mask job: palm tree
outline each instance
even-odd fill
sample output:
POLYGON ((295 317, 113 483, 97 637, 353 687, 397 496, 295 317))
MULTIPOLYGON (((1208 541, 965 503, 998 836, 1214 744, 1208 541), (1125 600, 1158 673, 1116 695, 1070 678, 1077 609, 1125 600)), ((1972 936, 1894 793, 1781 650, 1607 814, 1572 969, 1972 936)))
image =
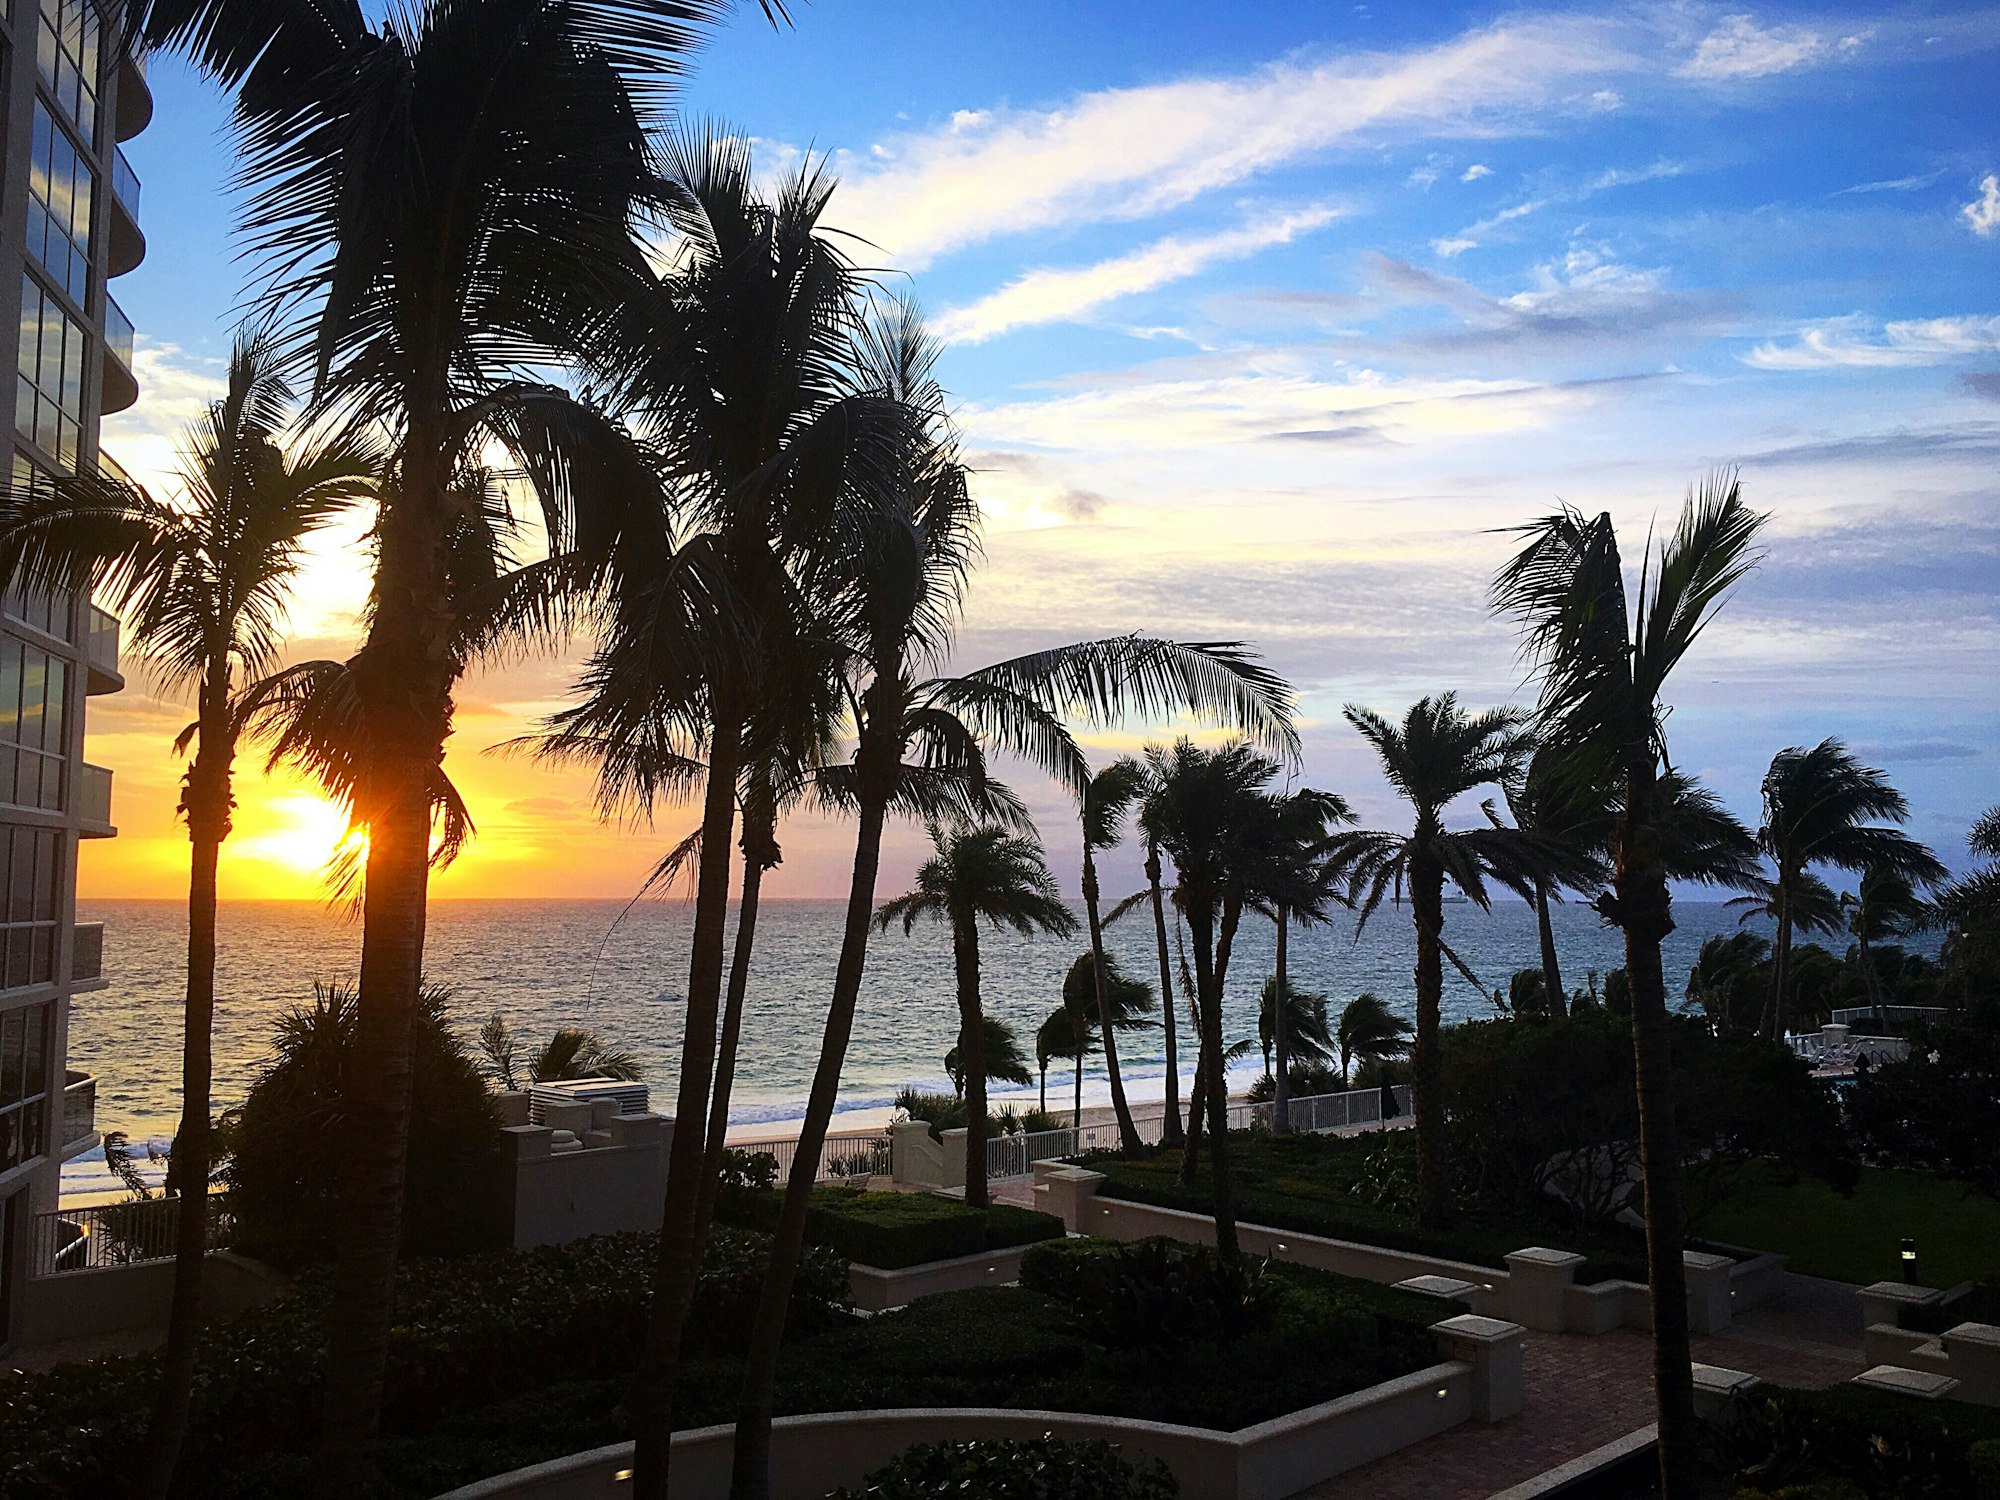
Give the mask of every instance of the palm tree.
MULTIPOLYGON (((1939 957, 1949 977, 1957 983, 1964 1003, 1970 1004, 1980 976, 2000 972, 2000 864, 1988 863, 1961 876, 1939 892, 1933 914, 1935 922, 1946 931, 1939 957)), ((1991 860, 2000 860, 2000 805, 1981 813, 1969 832, 1967 842, 1972 854, 1991 860)))
POLYGON ((524 583, 544 600, 603 575, 581 560, 623 528, 576 521, 626 503, 651 507, 654 489, 629 465, 630 438, 586 404, 533 375, 601 342, 608 310, 651 276, 630 231, 634 208, 657 192, 646 126, 708 11, 673 0, 410 0, 371 25, 358 4, 297 0, 134 0, 131 19, 149 46, 181 51, 234 93, 250 252, 267 267, 269 304, 302 317, 296 345, 325 407, 390 433, 392 451, 374 527, 375 571, 367 640, 351 667, 368 746, 357 811, 368 830, 356 1049, 361 1065, 342 1159, 344 1244, 335 1274, 320 1485, 351 1494, 372 1462, 389 1328, 409 1115, 410 1031, 421 978, 435 778, 453 722, 452 688, 464 665, 449 559, 463 469, 491 442, 512 452, 539 505, 553 557, 524 583))
POLYGON ((1260 993, 1259 1016, 1259 1038, 1266 1074, 1273 1077, 1273 1054, 1278 1032, 1276 1017, 1281 992, 1286 1015, 1282 1030, 1289 1039, 1288 1062, 1301 1067, 1320 1067, 1331 1062, 1336 1054, 1327 994, 1288 986, 1281 988, 1275 972, 1267 978, 1260 993))
POLYGON ((1889 867, 1873 864, 1863 871, 1856 892, 1839 897, 1847 931, 1854 937, 1863 986, 1871 1005, 1879 1008, 1884 1001, 1881 979, 1871 949, 1875 942, 1908 936, 1928 929, 1934 920, 1931 905, 1921 898, 1908 874, 1889 867))
POLYGON ((475 1039, 488 1073, 501 1089, 514 1090, 522 1085, 588 1078, 636 1080, 642 1077, 640 1065, 631 1053, 611 1047, 593 1032, 577 1027, 558 1027, 541 1047, 523 1060, 518 1039, 502 1015, 496 1012, 481 1027, 475 1039))
POLYGON ((1611 515, 1589 519, 1569 508, 1522 528, 1524 545, 1493 582, 1493 603, 1522 621, 1525 653, 1541 677, 1538 728, 1564 759, 1565 774, 1584 782, 1615 782, 1622 788, 1612 887, 1595 902, 1600 915, 1623 930, 1632 1017, 1651 1293, 1662 1490, 1665 1500, 1690 1500, 1696 1491, 1698 1431, 1694 1412, 1683 1249, 1684 1216, 1661 942, 1673 928, 1662 828, 1661 779, 1666 756, 1663 695, 1670 675, 1700 636, 1731 589, 1754 565, 1753 545, 1764 519, 1744 505, 1734 475, 1720 475, 1689 496, 1672 536, 1645 551, 1635 609, 1629 610, 1623 564, 1611 515))
POLYGON ((1043 1021, 1036 1034, 1036 1056, 1039 1079, 1039 1105, 1046 1110, 1046 1081, 1049 1064, 1057 1058, 1072 1059, 1075 1099, 1071 1126, 1080 1126, 1083 1059, 1098 1046, 1096 1024, 1088 1011, 1075 1009, 1066 1003, 1059 1006, 1043 1021))
POLYGON ((1881 771, 1862 765, 1840 740, 1829 738, 1816 746, 1784 748, 1774 758, 1763 782, 1764 819, 1757 838, 1775 869, 1773 888, 1776 921, 1771 988, 1762 1028, 1767 1039, 1785 1034, 1789 1002, 1788 981, 1795 916, 1795 894, 1802 880, 1816 864, 1854 872, 1875 868, 1932 886, 1946 879, 1944 867, 1928 849, 1897 829, 1871 821, 1881 819, 1900 824, 1908 817, 1908 803, 1881 771))
POLYGON ((10 496, 0 510, 0 576, 22 579, 29 587, 100 591, 126 618, 139 653, 169 693, 194 695, 198 716, 176 742, 176 752, 195 746, 180 805, 191 841, 182 1118, 175 1140, 173 1176, 185 1201, 177 1221, 175 1274, 167 1341, 149 1427, 144 1494, 165 1495, 188 1429, 207 1226, 218 862, 232 822, 234 761, 243 722, 237 687, 267 671, 277 653, 305 538, 372 488, 380 455, 359 439, 323 438, 286 451, 281 439, 294 405, 267 328, 240 334, 229 366, 227 392, 189 432, 180 477, 186 499, 168 502, 110 477, 85 477, 10 496))
MULTIPOLYGON (((1275 799, 1267 846, 1262 851, 1266 871, 1259 883, 1258 904, 1272 916, 1276 928, 1274 990, 1270 1044, 1276 1055, 1273 1082, 1273 1133, 1290 1134, 1290 1093, 1293 1047, 1303 1040, 1293 1032, 1294 1008, 1283 1000, 1289 993, 1289 928, 1329 922, 1333 905, 1347 903, 1337 886, 1338 870, 1329 855, 1328 837, 1334 825, 1356 821, 1346 802, 1334 794, 1305 789, 1275 799)), ((1318 1032, 1325 1034, 1324 996, 1319 996, 1318 1032)), ((1330 1053, 1304 1059, 1325 1062, 1330 1053)))
POLYGON ((1379 1063, 1408 1055, 1412 1025, 1395 1014, 1373 993, 1363 992, 1343 1007, 1335 1029, 1343 1086, 1351 1085, 1354 1063, 1379 1063))
MULTIPOLYGON (((986 1082, 1001 1082, 1024 1086, 1033 1081, 1034 1077, 1013 1027, 989 1016, 981 1020, 983 1071, 986 1082)), ((957 1095, 962 1099, 966 1096, 968 1079, 960 1045, 955 1042, 943 1057, 943 1065, 957 1095)))
POLYGON ((1081 953, 1065 973, 1061 993, 1063 1011, 1070 1018, 1066 1031, 1059 1029, 1057 1035, 1071 1042, 1059 1054, 1076 1059, 1074 1123, 1081 1124, 1081 1062, 1092 1051, 1102 1049, 1102 1024, 1107 1015, 1114 1032, 1150 1030, 1156 1023, 1150 1018, 1157 1004, 1148 984, 1125 976, 1114 954, 1103 953, 1101 967, 1092 951, 1081 953))
MULTIPOLYGON (((1556 755, 1538 749, 1529 760, 1524 774, 1505 790, 1507 805, 1515 827, 1572 847, 1580 861, 1594 863, 1585 873, 1592 889, 1600 887, 1611 871, 1602 857, 1612 818, 1610 789, 1584 785, 1561 775, 1556 755)), ((1544 874, 1535 876, 1531 896, 1536 913, 1544 991, 1548 1006, 1558 1018, 1567 1014, 1567 1000, 1553 930, 1550 904, 1560 898, 1560 886, 1544 874)))
POLYGON ((967 1111, 964 1202, 971 1208, 988 1207, 985 1024, 981 1002, 979 932, 981 921, 1031 937, 1038 931, 1061 937, 1074 931, 1075 918, 1061 901, 1038 842, 993 826, 948 832, 934 823, 928 830, 935 853, 918 869, 913 890, 884 904, 875 916, 881 930, 900 920, 907 936, 921 917, 944 922, 951 929, 960 1027, 957 1047, 967 1111))
POLYGON ((1115 1026, 1112 1019, 1100 901, 1101 894, 1095 857, 1098 850, 1114 848, 1119 841, 1123 817, 1142 791, 1144 775, 1139 763, 1125 756, 1090 777, 1079 798, 1083 840, 1081 887, 1089 932, 1098 1014, 1098 1034, 1102 1039, 1111 1097, 1123 1152, 1136 1154, 1141 1143, 1126 1097, 1118 1061, 1115 1026))
POLYGON ((1359 930, 1392 891, 1398 904, 1408 888, 1416 935, 1416 1024, 1412 1074, 1419 1171, 1419 1217, 1425 1225, 1441 1224, 1450 1216, 1451 1202, 1445 1150, 1440 1044, 1444 957, 1467 972, 1442 939, 1444 885, 1448 879, 1482 910, 1490 907, 1489 880, 1532 899, 1537 879, 1581 878, 1581 861, 1555 842, 1517 829, 1491 826, 1451 831, 1443 818, 1454 800, 1485 785, 1506 790, 1518 781, 1529 745, 1519 713, 1504 709, 1474 714, 1461 709, 1454 693, 1419 699, 1396 725, 1362 706, 1349 705, 1344 714, 1375 750, 1391 785, 1415 810, 1411 832, 1349 831, 1333 837, 1333 856, 1347 872, 1350 898, 1357 904, 1359 930))

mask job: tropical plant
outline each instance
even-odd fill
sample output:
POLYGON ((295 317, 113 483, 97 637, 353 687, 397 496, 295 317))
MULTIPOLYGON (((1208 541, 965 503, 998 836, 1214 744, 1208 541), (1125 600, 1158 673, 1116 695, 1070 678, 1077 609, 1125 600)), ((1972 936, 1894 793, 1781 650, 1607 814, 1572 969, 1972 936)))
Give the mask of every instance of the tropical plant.
MULTIPOLYGON (((1583 785, 1561 774, 1555 755, 1539 748, 1529 759, 1523 775, 1504 788, 1507 806, 1515 827, 1569 847, 1578 859, 1578 875, 1591 890, 1600 888, 1611 872, 1603 852, 1612 819, 1610 794, 1605 788, 1583 785)), ((1552 902, 1560 899, 1560 885, 1543 873, 1533 878, 1531 900, 1536 912, 1544 995, 1549 1009, 1559 1016, 1566 1014, 1566 997, 1550 911, 1552 902)))
MULTIPOLYGON (((1321 1066, 1332 1061, 1337 1050, 1329 1014, 1329 997, 1324 993, 1288 987, 1282 992, 1285 1015, 1284 1031, 1289 1041, 1288 1062, 1295 1068, 1321 1066)), ((1259 1039, 1267 1075, 1272 1073, 1280 992, 1275 972, 1264 981, 1259 1000, 1259 1039)))
POLYGON ((341 1158, 346 1193, 319 1481, 329 1494, 363 1488, 380 1412, 409 1128, 410 1038, 420 987, 436 776, 452 726, 452 687, 476 649, 557 623, 564 595, 604 580, 607 559, 628 532, 623 507, 641 511, 640 537, 657 536, 657 486, 626 430, 539 373, 601 343, 611 309, 652 277, 631 229, 635 208, 659 192, 646 129, 710 8, 675 0, 412 0, 374 21, 352 0, 134 0, 129 19, 146 45, 178 51, 234 92, 249 252, 266 268, 266 301, 299 321, 292 346, 312 372, 322 407, 389 434, 391 452, 373 525, 374 577, 366 643, 350 664, 364 772, 354 786, 356 818, 368 828, 356 1042, 359 1064, 341 1158), (466 512, 464 474, 491 445, 509 452, 537 506, 549 556, 516 570, 500 536, 508 511, 466 512), (483 623, 461 589, 469 543, 494 563, 483 623))
MULTIPOLYGON (((295 402, 268 326, 240 333, 230 360, 226 392, 187 433, 179 479, 184 498, 167 501, 106 474, 67 479, 10 495, 0 509, 0 575, 32 589, 95 590, 126 617, 136 651, 170 696, 193 695, 198 715, 174 743, 177 754, 194 745, 178 811, 187 823, 191 851, 181 1120, 175 1143, 176 1177, 196 1198, 206 1192, 210 1160, 211 1035, 215 1000, 217 868, 231 824, 234 762, 244 724, 238 688, 270 670, 282 640, 286 608, 309 535, 372 489, 379 457, 372 444, 352 435, 322 435, 285 448, 295 402)), ((192 1395, 206 1232, 203 1214, 180 1218, 174 1284, 160 1386, 151 1409, 144 1494, 165 1496, 185 1437, 192 1395)))
POLYGON ((529 1084, 588 1078, 636 1080, 643 1076, 636 1058, 629 1052, 613 1048, 593 1032, 577 1027, 559 1026, 542 1046, 524 1059, 521 1044, 504 1017, 496 1012, 481 1026, 475 1040, 490 1077, 503 1090, 514 1090, 529 1084))
POLYGON ((1097 1049, 1098 1039, 1095 1020, 1086 1013, 1081 1013, 1065 1004, 1057 1007, 1037 1028, 1035 1045, 1038 1080, 1038 1108, 1047 1108, 1047 1075, 1050 1064, 1058 1059, 1069 1058, 1073 1065, 1075 1101, 1069 1124, 1075 1126, 1081 1123, 1082 1070, 1085 1057, 1097 1049))
POLYGON ((1699 1009, 1719 1033, 1754 1033, 1758 1028, 1766 986, 1764 981, 1770 953, 1769 941, 1755 932, 1741 931, 1706 938, 1689 975, 1685 991, 1686 1003, 1699 1009))
MULTIPOLYGON (((1794 930, 1806 922, 1804 882, 1817 864, 1857 873, 1873 868, 1927 884, 1942 884, 1946 870, 1929 850, 1899 830, 1869 820, 1905 821, 1908 803, 1880 771, 1861 764, 1841 741, 1830 738, 1811 748, 1791 747, 1776 754, 1763 782, 1764 815, 1758 842, 1776 870, 1771 889, 1776 922, 1771 987, 1761 1030, 1771 1040, 1785 1034, 1789 1006, 1788 982, 1794 930)), ((1836 931, 1842 926, 1837 901, 1831 919, 1821 930, 1836 931)))
POLYGON ((1349 1086, 1354 1063, 1380 1062, 1408 1055, 1412 1026, 1392 1012, 1382 1000, 1371 992, 1363 992, 1343 1007, 1336 1026, 1335 1037, 1343 1086, 1349 1086))
MULTIPOLYGON (((1274 1079, 1272 1129, 1279 1135, 1291 1133, 1290 1086, 1294 1071, 1293 1048, 1311 1048, 1314 1038, 1294 1034, 1293 1025, 1297 1012, 1289 1003, 1289 929, 1329 922, 1334 905, 1347 903, 1338 887, 1336 866, 1329 856, 1328 836, 1335 825, 1356 821, 1346 802, 1334 794, 1307 789, 1281 795, 1273 800, 1275 819, 1259 861, 1264 867, 1257 905, 1271 916, 1275 925, 1275 969, 1271 978, 1270 1031, 1265 1043, 1276 1059, 1266 1058, 1266 1073, 1274 1079)), ((1318 1014, 1302 1016, 1323 1039, 1326 1032, 1325 997, 1321 995, 1318 1014)), ((1302 1050, 1297 1061, 1308 1065, 1326 1061, 1330 1053, 1302 1050)))
POLYGON ((1151 1030, 1156 1002, 1149 986, 1124 974, 1114 954, 1103 953, 1101 967, 1095 955, 1087 950, 1074 960, 1063 977, 1060 1007, 1044 1022, 1037 1039, 1038 1060, 1045 1079, 1047 1062, 1058 1056, 1072 1059, 1074 1094, 1071 1124, 1081 1124, 1082 1067, 1085 1057, 1102 1048, 1101 1018, 1108 1014, 1114 1031, 1151 1030))
POLYGON ((1556 747, 1565 776, 1585 784, 1612 783, 1620 788, 1612 886, 1594 903, 1602 916, 1625 933, 1652 1308, 1662 1490, 1665 1500, 1690 1500, 1696 1491, 1699 1435, 1694 1412, 1683 1249, 1684 1208, 1661 943, 1673 927, 1664 844, 1665 691, 1672 672, 1693 647, 1730 591, 1755 564, 1754 543, 1764 519, 1744 505, 1734 475, 1719 475, 1689 496, 1673 533, 1645 550, 1635 600, 1628 597, 1617 532, 1609 512, 1592 519, 1568 508, 1522 528, 1523 547, 1495 576, 1493 602, 1522 623, 1524 652, 1539 676, 1538 728, 1543 741, 1556 747))
POLYGON ((1112 1103, 1122 1149, 1129 1155, 1139 1150, 1140 1140, 1127 1099, 1119 1064, 1104 940, 1101 893, 1096 861, 1097 851, 1113 849, 1119 841, 1123 819, 1144 788, 1144 772, 1138 761, 1125 756, 1090 776, 1078 798, 1082 831, 1081 891, 1085 908, 1094 975, 1097 1010, 1097 1033, 1103 1050, 1112 1103))
POLYGON ((875 916, 879 929, 900 921, 906 935, 925 917, 948 925, 952 936, 959 1023, 958 1058, 967 1111, 965 1203, 981 1209, 989 1204, 986 1142, 988 1066, 985 1053, 986 1025, 982 1007, 979 932, 981 922, 1028 936, 1041 932, 1061 937, 1074 931, 1075 918, 1061 900, 1038 843, 995 826, 949 832, 933 823, 928 830, 934 853, 918 870, 912 892, 885 903, 875 916))
POLYGON ((1360 930, 1391 893, 1399 905, 1407 887, 1416 933, 1416 1022, 1412 1064, 1422 1223, 1433 1228, 1450 1218, 1451 1196, 1438 1074, 1444 958, 1477 983, 1471 972, 1443 940, 1443 893, 1448 880, 1481 909, 1490 908, 1489 882, 1498 883, 1532 901, 1538 881, 1588 878, 1589 858, 1567 845, 1516 829, 1495 826, 1447 829, 1443 819, 1454 800, 1481 787, 1509 788, 1519 781, 1530 744, 1519 713, 1505 709, 1468 714, 1450 692, 1413 703, 1398 725, 1359 705, 1349 705, 1344 715, 1375 750, 1392 788, 1412 806, 1415 816, 1411 831, 1346 831, 1332 839, 1332 857, 1345 871, 1360 930))
POLYGON ((1863 871, 1856 893, 1843 893, 1839 899, 1847 931, 1855 938, 1857 963, 1868 1003, 1879 1008, 1884 1002, 1882 979, 1873 944, 1889 939, 1913 935, 1930 927, 1933 919, 1931 905, 1921 898, 1908 874, 1885 866, 1872 865, 1863 871))
POLYGON ((1975 822, 1967 838, 1971 853, 1993 862, 1974 869, 1941 890, 1936 901, 1936 920, 1946 930, 1940 956, 1948 978, 1958 990, 1961 1003, 1971 1003, 1977 990, 2000 994, 2000 806, 1986 810, 1975 822))
MULTIPOLYGON (((1024 1086, 1033 1081, 1034 1077, 1013 1027, 989 1016, 982 1019, 981 1029, 983 1037, 981 1048, 984 1076, 988 1082, 1001 1082, 1024 1086)), ((966 1094, 967 1078, 962 1048, 956 1041, 943 1057, 943 1065, 956 1093, 962 1098, 966 1094)))

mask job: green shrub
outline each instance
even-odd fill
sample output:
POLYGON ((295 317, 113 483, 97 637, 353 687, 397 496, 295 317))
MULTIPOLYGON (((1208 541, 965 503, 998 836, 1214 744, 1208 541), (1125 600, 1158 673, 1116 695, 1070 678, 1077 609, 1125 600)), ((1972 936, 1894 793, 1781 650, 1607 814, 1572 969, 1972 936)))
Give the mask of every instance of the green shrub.
POLYGON ((1121 1457, 1111 1445, 1102 1441, 1074 1442, 1045 1438, 1025 1441, 983 1441, 917 1445, 864 1478, 861 1489, 836 1491, 828 1500, 956 1500, 960 1497, 978 1497, 982 1500, 1174 1500, 1180 1493, 1177 1481, 1157 1459, 1139 1467, 1121 1457))
MULTIPOLYGON (((809 1240, 830 1247, 851 1262, 883 1269, 894 1269, 1058 1238, 1065 1233, 1063 1223, 1053 1216, 998 1203, 980 1211, 953 1199, 922 1193, 878 1192, 823 1184, 814 1191, 806 1225, 809 1240)), ((775 1226, 782 1201, 778 1192, 768 1192, 718 1204, 718 1215, 747 1226, 768 1231, 775 1226)))
POLYGON ((1122 1245, 1094 1245, 1084 1253, 1047 1256, 1030 1269, 1024 1256, 1023 1283, 1071 1304, 1087 1336, 1112 1349, 1155 1349, 1199 1339, 1229 1341, 1271 1324, 1281 1293, 1276 1282, 1265 1277, 1266 1262, 1248 1257, 1228 1264, 1212 1249, 1160 1237, 1122 1245))
POLYGON ((1957 1500, 1978 1494, 1974 1451, 2000 1438, 2000 1411, 1950 1402, 1917 1402, 1905 1397, 1849 1385, 1818 1391, 1776 1389, 1760 1392, 1741 1408, 1741 1420, 1720 1437, 1722 1460, 1742 1484, 1777 1496, 1796 1486, 1817 1497, 1829 1485, 1844 1484, 1868 1500, 1957 1500))
POLYGON ((1986 1438, 1971 1444, 1968 1450, 1968 1462, 1973 1482, 1975 1500, 2000 1500, 2000 1438, 1986 1438))

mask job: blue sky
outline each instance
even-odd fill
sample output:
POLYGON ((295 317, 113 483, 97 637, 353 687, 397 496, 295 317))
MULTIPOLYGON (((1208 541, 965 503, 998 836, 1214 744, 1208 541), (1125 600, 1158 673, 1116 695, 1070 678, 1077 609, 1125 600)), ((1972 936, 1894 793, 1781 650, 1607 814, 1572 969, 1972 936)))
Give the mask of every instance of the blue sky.
MULTIPOLYGON (((1062 638, 1129 628, 1256 641, 1305 693, 1309 779, 1350 794, 1373 821, 1395 811, 1337 710, 1351 699, 1393 712, 1422 692, 1452 687, 1477 704, 1520 699, 1510 634, 1482 605, 1509 526, 1565 501, 1615 512, 1634 540, 1711 466, 1737 463, 1752 501, 1772 512, 1768 557, 1679 682, 1671 744, 1747 818, 1772 751, 1838 734, 1890 771, 1917 806, 1913 829, 1956 863, 1970 816, 1999 799, 2000 500, 2000 10, 1663 4, 1529 9, 1378 5, 815 2, 779 32, 745 14, 717 37, 690 74, 682 107, 742 130, 773 174, 825 152, 842 182, 828 220, 864 238, 856 255, 904 277, 952 343, 945 366, 989 518, 988 564, 975 582, 962 650, 967 662, 1062 638)), ((165 59, 155 63, 156 125, 127 149, 143 180, 151 259, 115 290, 141 331, 146 398, 106 428, 108 446, 148 472, 214 381, 242 276, 231 255, 221 102, 165 59)), ((492 881, 504 875, 503 847, 542 851, 558 824, 584 843, 576 782, 487 764, 492 881)), ((472 684, 457 746, 491 744, 555 700, 564 671, 544 663, 472 684)), ((352 572, 329 561, 298 618, 313 650, 352 630, 352 572)), ((171 715, 136 698, 101 714, 101 730, 165 787, 172 767, 139 743, 171 715)), ((839 888, 840 835, 802 830, 783 874, 793 895, 839 888)), ((604 895, 627 889, 647 850, 607 842, 589 860, 604 895)), ((1045 827, 1064 826, 1057 798, 1041 788, 1045 827)))

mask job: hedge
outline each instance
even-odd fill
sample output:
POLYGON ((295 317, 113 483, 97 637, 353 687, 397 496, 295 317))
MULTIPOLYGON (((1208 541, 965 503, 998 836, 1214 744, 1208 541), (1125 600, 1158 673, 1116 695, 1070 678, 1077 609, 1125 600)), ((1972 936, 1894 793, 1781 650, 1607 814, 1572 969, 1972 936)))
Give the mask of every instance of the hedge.
POLYGON ((1111 1445, 1102 1441, 1076 1442, 1045 1438, 1023 1441, 992 1440, 918 1445, 864 1477, 860 1490, 837 1490, 827 1500, 937 1500, 941 1497, 975 1496, 982 1500, 1175 1500, 1181 1489, 1171 1473, 1157 1459, 1138 1467, 1121 1457, 1111 1445))
MULTIPOLYGON (((807 1238, 858 1264, 881 1269, 896 1269, 1059 1238, 1066 1232, 1062 1221, 1050 1215, 998 1203, 982 1211, 934 1194, 875 1191, 822 1184, 814 1190, 807 1222, 807 1238)), ((768 1232, 776 1226, 783 1195, 772 1191, 734 1195, 717 1209, 733 1223, 768 1232)))

